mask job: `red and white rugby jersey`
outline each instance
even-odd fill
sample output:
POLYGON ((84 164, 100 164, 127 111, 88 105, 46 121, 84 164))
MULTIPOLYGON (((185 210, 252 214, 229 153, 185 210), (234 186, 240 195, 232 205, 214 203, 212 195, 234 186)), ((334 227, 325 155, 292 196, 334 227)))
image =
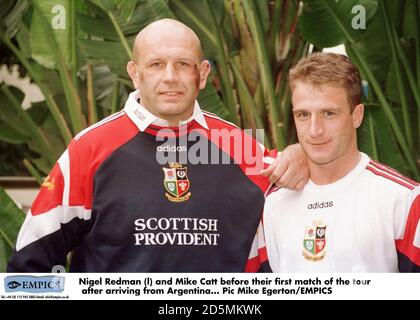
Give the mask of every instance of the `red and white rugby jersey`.
POLYGON ((316 185, 309 181, 302 191, 298 192, 280 189, 267 195, 264 211, 264 230, 269 262, 273 272, 420 272, 420 266, 420 188, 418 183, 401 175, 396 171, 370 159, 367 155, 362 153, 360 162, 350 173, 343 178, 329 185, 316 185))
POLYGON ((231 124, 213 115, 195 109, 192 121, 180 128, 164 128, 154 125, 137 101, 137 96, 134 92, 129 98, 123 111, 111 116, 87 129, 75 137, 58 161, 45 181, 20 231, 15 252, 8 266, 8 272, 49 272, 54 265, 65 265, 67 252, 73 251, 70 270, 77 272, 240 272, 245 270, 250 250, 262 213, 264 202, 264 194, 269 184, 267 179, 247 171, 263 160, 264 153, 255 140, 231 124), (248 149, 244 151, 226 143, 226 140, 242 139, 242 143, 251 147, 255 161, 244 161, 248 149), (174 156, 172 163, 161 164, 156 158, 167 155, 174 156), (193 157, 186 157, 190 152, 195 153, 202 162, 195 162, 193 157), (213 163, 218 158, 218 165, 213 163))

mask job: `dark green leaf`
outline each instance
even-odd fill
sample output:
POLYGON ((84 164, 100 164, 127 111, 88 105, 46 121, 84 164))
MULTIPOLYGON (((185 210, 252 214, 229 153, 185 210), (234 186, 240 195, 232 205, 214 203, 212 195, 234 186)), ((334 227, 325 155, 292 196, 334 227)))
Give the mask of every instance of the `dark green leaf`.
POLYGON ((4 189, 0 185, 0 258, 0 272, 5 272, 6 264, 12 252, 21 226, 25 217, 25 215, 16 205, 13 201, 7 194, 4 189))
POLYGON ((396 140, 385 116, 379 106, 368 105, 365 109, 365 119, 358 131, 358 142, 360 150, 364 152, 376 160, 388 165, 405 174, 410 172, 401 152, 398 147, 396 140))
POLYGON ((0 140, 10 143, 15 144, 19 144, 27 142, 30 137, 26 134, 24 134, 16 130, 8 124, 4 122, 0 122, 0 140))
POLYGON ((201 108, 210 112, 214 113, 223 118, 228 118, 229 113, 226 107, 220 98, 220 97, 212 84, 208 82, 204 90, 200 91, 199 97, 198 98, 201 108))
POLYGON ((71 36, 68 23, 69 15, 68 17, 69 7, 69 0, 34 0, 34 4, 39 10, 34 11, 31 23, 31 29, 30 40, 32 52, 32 56, 37 62, 46 67, 52 69, 56 67, 56 55, 52 46, 49 32, 46 32, 45 27, 45 22, 41 21, 42 20, 47 19, 47 23, 51 26, 51 30, 59 49, 65 60, 69 64, 71 55, 70 42, 71 36))
POLYGON ((103 20, 80 13, 81 14, 77 14, 77 19, 80 27, 84 31, 91 36, 100 38, 104 39, 118 41, 118 35, 112 27, 111 22, 107 19, 103 20))
MULTIPOLYGON (((4 19, 4 22, 7 27, 7 36, 11 38, 15 36, 19 29, 21 25, 21 21, 24 11, 27 9, 28 5, 28 1, 24 0, 21 0, 16 2, 15 6, 13 8, 4 19)), ((8 1, 6 1, 6 3, 11 3, 8 1)))
POLYGON ((304 5, 302 14, 299 20, 299 27, 304 38, 311 43, 318 47, 333 47, 348 41, 356 41, 365 31, 361 29, 354 29, 351 22, 357 21, 357 12, 352 14, 352 10, 357 5, 361 5, 366 11, 366 22, 368 22, 375 12, 377 8, 377 1, 371 0, 348 0, 344 1, 328 0, 304 0, 304 5))
POLYGON ((89 61, 93 64, 98 65, 102 65, 104 64, 109 66, 109 68, 119 76, 128 79, 127 71, 126 70, 126 66, 128 59, 123 47, 117 42, 102 41, 86 40, 79 40, 80 45, 85 55, 89 61))

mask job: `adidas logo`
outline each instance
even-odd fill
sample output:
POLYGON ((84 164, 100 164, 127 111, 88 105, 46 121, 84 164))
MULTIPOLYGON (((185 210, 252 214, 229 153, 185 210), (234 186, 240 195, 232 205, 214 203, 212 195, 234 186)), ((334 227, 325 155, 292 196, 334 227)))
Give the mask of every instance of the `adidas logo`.
POLYGON ((317 202, 309 204, 307 208, 310 209, 321 209, 326 208, 333 207, 334 204, 333 201, 328 201, 318 202, 317 200, 317 202))

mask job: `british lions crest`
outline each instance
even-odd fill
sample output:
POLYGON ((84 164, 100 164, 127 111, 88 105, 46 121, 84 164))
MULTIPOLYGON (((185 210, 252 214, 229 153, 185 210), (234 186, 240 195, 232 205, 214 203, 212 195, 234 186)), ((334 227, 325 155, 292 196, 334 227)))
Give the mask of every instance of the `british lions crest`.
POLYGON ((321 260, 325 257, 326 253, 326 230, 327 226, 321 221, 314 221, 310 227, 305 227, 305 234, 303 242, 303 246, 304 248, 303 252, 303 256, 308 260, 316 262, 321 260))
POLYGON ((189 192, 190 184, 187 174, 187 168, 178 163, 170 163, 170 168, 163 168, 164 174, 164 186, 167 192, 165 194, 168 199, 173 202, 182 202, 187 200, 191 197, 191 192, 189 192))

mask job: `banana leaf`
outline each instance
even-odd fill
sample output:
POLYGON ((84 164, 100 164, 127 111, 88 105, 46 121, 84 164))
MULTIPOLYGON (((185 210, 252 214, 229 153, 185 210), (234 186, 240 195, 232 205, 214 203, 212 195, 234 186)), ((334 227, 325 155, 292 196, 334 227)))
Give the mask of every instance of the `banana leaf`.
POLYGON ((25 215, 22 210, 19 209, 11 198, 7 194, 4 189, 0 185, 0 272, 5 272, 7 263, 13 251, 19 231, 25 217, 25 215))

